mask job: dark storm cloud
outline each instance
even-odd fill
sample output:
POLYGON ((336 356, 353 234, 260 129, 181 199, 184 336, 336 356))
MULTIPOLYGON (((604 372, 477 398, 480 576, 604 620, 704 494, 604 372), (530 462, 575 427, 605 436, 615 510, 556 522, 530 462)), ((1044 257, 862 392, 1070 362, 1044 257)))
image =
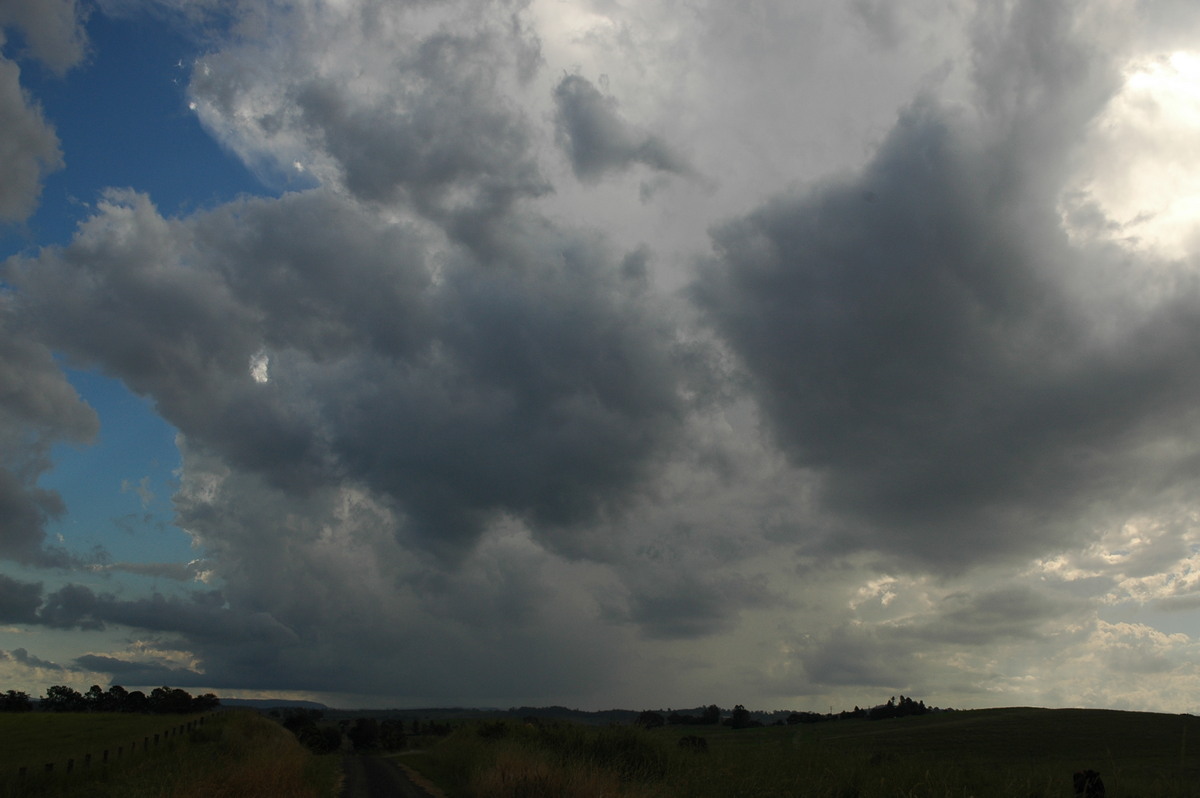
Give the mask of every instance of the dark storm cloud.
MULTIPOLYGON (((1112 75, 1064 35, 1061 15, 1040 4, 1021 4, 999 32, 981 24, 977 64, 984 120, 978 129, 961 113, 924 98, 905 110, 869 165, 858 175, 773 199, 752 213, 714 231, 719 257, 704 268, 692 294, 744 364, 776 438, 795 464, 815 468, 823 481, 822 501, 840 517, 832 547, 873 547, 940 567, 954 568, 993 557, 1017 556, 1064 543, 1088 529, 1075 525, 1100 501, 1127 501, 1130 509, 1170 484, 1195 480, 1195 470, 1181 461, 1146 463, 1140 445, 1193 430, 1191 407, 1200 384, 1200 326, 1195 287, 1184 281, 1168 288, 1177 295, 1148 314, 1116 301, 1090 308, 1067 285, 1081 273, 1084 255, 1068 246, 1054 204, 1071 131, 1078 130, 1103 101, 1112 75)), ((1113 253, 1099 250, 1088 254, 1097 270, 1113 253)))
POLYGON ((114 195, 69 247, 10 264, 27 314, 56 346, 83 363, 99 365, 139 393, 153 397, 160 413, 193 441, 278 485, 301 491, 350 479, 394 499, 417 535, 448 555, 470 546, 488 520, 503 512, 527 519, 548 535, 606 511, 637 486, 658 454, 677 436, 684 411, 678 387, 687 370, 675 351, 669 315, 638 279, 626 277, 600 241, 518 216, 509 219, 502 242, 485 262, 466 250, 441 258, 435 283, 423 239, 414 229, 383 223, 368 210, 326 192, 316 191, 272 201, 249 201, 184 221, 164 220, 142 196, 114 195), (249 364, 258 353, 268 358, 269 381, 255 382, 249 364))
POLYGON ((209 686, 204 675, 188 669, 167 667, 157 663, 122 659, 103 655, 87 654, 74 659, 74 665, 83 670, 109 674, 114 682, 134 685, 167 684, 183 688, 198 686, 209 686))
POLYGON ((0 623, 22 623, 35 622, 37 615, 37 609, 42 605, 42 584, 22 582, 0 574, 0 623))
POLYGON ((150 597, 131 600, 121 599, 111 594, 97 593, 84 585, 70 584, 46 596, 37 616, 37 622, 50 627, 101 630, 112 624, 153 631, 178 632, 199 644, 209 641, 219 641, 223 644, 250 643, 263 646, 277 647, 296 642, 295 634, 266 613, 235 611, 226 607, 219 593, 193 593, 186 598, 166 597, 156 593, 150 597))
POLYGON ((781 599, 771 593, 764 582, 745 577, 684 574, 663 579, 652 585, 647 585, 631 591, 623 606, 609 606, 605 608, 605 616, 618 622, 635 624, 645 637, 664 640, 700 638, 726 631, 736 625, 743 610, 780 605, 781 599))
POLYGON ((18 648, 10 651, 0 651, 0 658, 6 659, 12 662, 31 668, 61 671, 66 669, 62 666, 56 663, 42 659, 30 654, 25 648, 18 648))
POLYGON ((103 600, 87 587, 71 584, 47 595, 45 601, 38 614, 38 622, 47 626, 64 629, 101 630, 105 628, 104 620, 99 615, 100 605, 103 600))
POLYGON ((691 171, 686 161, 666 143, 658 137, 637 131, 620 115, 615 100, 600 93, 590 81, 578 75, 567 75, 555 87, 556 127, 559 142, 569 157, 574 173, 582 180, 593 182, 611 172, 619 172, 637 164, 668 173, 683 174, 691 171))

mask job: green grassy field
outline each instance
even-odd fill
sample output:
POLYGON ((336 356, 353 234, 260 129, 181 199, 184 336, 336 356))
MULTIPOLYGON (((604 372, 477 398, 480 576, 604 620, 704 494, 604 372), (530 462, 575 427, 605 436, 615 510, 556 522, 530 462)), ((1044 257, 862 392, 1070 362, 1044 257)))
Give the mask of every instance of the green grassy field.
POLYGON ((338 756, 315 757, 302 747, 292 734, 276 723, 248 710, 213 713, 205 723, 181 734, 161 737, 158 747, 153 746, 153 734, 188 721, 187 716, 31 714, 0 716, 0 796, 37 796, 51 798, 85 795, 95 798, 190 798, 279 796, 283 798, 324 798, 334 795, 339 773, 338 756), (115 758, 113 739, 142 742, 146 736, 151 736, 151 750, 115 758), (26 762, 56 762, 54 772, 46 774, 40 763, 22 778, 17 778, 15 769, 26 762), (75 770, 66 774, 64 762, 69 757, 76 757, 75 770), (108 746, 110 753, 109 763, 101 763, 98 753, 108 746), (92 753, 92 766, 82 767, 82 753, 92 753))
POLYGON ((31 771, 43 768, 45 763, 55 763, 55 768, 63 768, 70 758, 82 763, 84 756, 90 753, 97 762, 101 759, 103 750, 109 749, 111 758, 116 758, 118 746, 122 748, 123 756, 132 755, 135 742, 140 752, 146 737, 153 743, 154 735, 159 735, 159 745, 165 744, 167 731, 198 719, 190 716, 175 716, 111 713, 76 714, 72 713, 0 713, 0 775, 8 775, 24 765, 31 771))
POLYGON ((646 731, 631 729, 588 729, 567 726, 529 727, 519 724, 464 727, 428 752, 405 760, 441 785, 452 798, 536 798, 540 796, 625 796, 629 798, 809 796, 835 798, 955 797, 1045 798, 1073 796, 1072 772, 1086 768, 1100 771, 1110 798, 1200 796, 1200 717, 1093 710, 1055 710, 1014 708, 946 713, 881 721, 849 720, 797 726, 734 730, 724 727, 669 727, 646 731), (678 739, 688 734, 707 738, 707 754, 680 749, 678 739))

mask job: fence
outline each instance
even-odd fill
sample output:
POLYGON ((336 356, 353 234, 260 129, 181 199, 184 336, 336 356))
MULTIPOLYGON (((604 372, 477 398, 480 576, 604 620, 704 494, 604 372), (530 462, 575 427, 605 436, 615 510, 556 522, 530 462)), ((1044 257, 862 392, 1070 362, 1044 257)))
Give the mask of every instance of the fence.
POLYGON ((103 746, 95 745, 89 746, 94 750, 55 761, 32 763, 8 769, 0 774, 0 796, 20 796, 28 789, 35 790, 46 785, 48 780, 63 777, 67 775, 80 776, 97 768, 130 761, 139 754, 143 755, 159 749, 173 748, 175 743, 183 736, 205 725, 217 713, 209 713, 172 725, 156 733, 143 735, 138 739, 115 741, 103 746))

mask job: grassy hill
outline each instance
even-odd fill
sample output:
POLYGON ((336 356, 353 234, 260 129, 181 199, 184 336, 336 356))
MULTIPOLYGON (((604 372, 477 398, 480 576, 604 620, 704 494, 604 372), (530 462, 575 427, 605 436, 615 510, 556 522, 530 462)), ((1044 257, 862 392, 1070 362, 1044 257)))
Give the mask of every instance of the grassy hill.
POLYGON ((646 731, 628 728, 592 729, 571 725, 486 724, 463 727, 426 754, 406 759, 445 787, 451 798, 621 795, 633 798, 779 797, 877 798, 913 797, 1044 798, 1073 796, 1072 773, 1085 768, 1101 772, 1109 798, 1200 796, 1200 717, 1097 710, 1061 710, 1009 708, 941 713, 879 721, 852 719, 797 726, 735 729, 712 726, 667 727, 646 731), (704 736, 708 753, 683 749, 677 742, 684 736, 704 736))
POLYGON ((168 798, 291 796, 295 798, 321 798, 333 794, 338 772, 337 759, 313 757, 280 725, 249 710, 231 710, 210 714, 205 723, 167 736, 164 731, 195 719, 188 716, 32 713, 0 714, 0 796, 42 796, 49 798, 86 795, 90 798, 168 798), (83 767, 83 755, 92 753, 91 765, 83 767), (147 735, 152 740, 148 751, 140 748, 147 735), (66 773, 67 758, 75 759, 74 769, 66 773), (43 764, 53 762, 54 770, 47 775, 43 764), (125 746, 121 758, 116 756, 116 746, 125 746), (103 750, 109 750, 109 762, 102 762, 103 750), (138 742, 139 750, 131 754, 132 741, 138 742), (154 734, 160 734, 158 746, 153 744, 154 734), (17 768, 28 767, 23 778, 17 768))

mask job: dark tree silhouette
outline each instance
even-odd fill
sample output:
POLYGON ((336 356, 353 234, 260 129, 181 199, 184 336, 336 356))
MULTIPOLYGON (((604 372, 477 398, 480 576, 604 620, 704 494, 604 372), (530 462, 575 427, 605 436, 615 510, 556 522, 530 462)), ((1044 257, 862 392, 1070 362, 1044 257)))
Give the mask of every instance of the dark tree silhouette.
POLYGON ((47 689, 46 695, 41 701, 41 708, 56 712, 75 712, 84 711, 86 707, 84 697, 77 691, 67 686, 55 685, 47 689))
POLYGON ((642 711, 635 722, 638 726, 648 729, 661 727, 666 725, 666 720, 660 713, 649 710, 642 711))
POLYGON ((9 690, 0 697, 0 712, 28 712, 32 710, 32 702, 28 694, 21 691, 9 690))

